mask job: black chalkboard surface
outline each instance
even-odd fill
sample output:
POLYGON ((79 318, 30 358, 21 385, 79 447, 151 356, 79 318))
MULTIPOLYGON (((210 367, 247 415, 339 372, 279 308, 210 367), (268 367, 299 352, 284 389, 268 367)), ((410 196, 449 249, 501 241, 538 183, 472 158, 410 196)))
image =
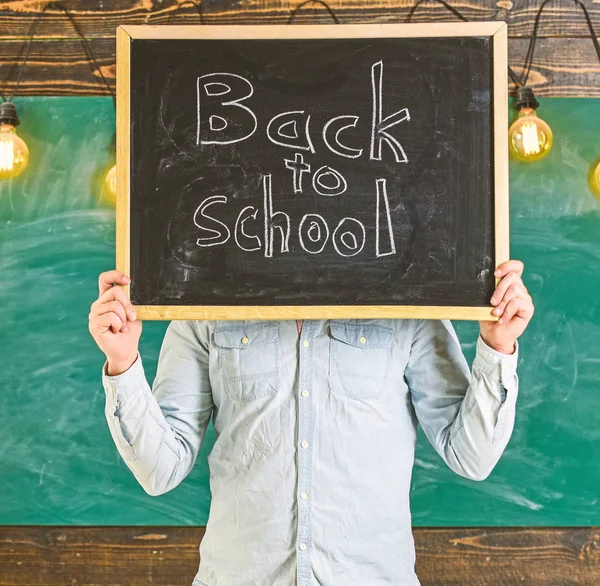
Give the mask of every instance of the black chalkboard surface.
POLYGON ((131 275, 130 297, 141 318, 312 318, 332 316, 491 318, 490 298, 495 286, 494 267, 508 257, 506 30, 504 23, 462 23, 439 25, 359 25, 254 27, 126 26, 118 28, 118 201, 117 266, 131 275))

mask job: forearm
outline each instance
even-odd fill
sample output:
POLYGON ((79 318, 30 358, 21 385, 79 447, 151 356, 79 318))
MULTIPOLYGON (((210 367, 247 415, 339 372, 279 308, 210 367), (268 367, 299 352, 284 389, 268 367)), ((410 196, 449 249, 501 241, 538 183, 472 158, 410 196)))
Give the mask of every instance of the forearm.
POLYGON ((516 365, 518 357, 516 344, 512 355, 506 355, 486 346, 481 338, 477 341, 477 351, 473 366, 469 385, 456 417, 440 439, 443 445, 445 458, 450 467, 461 475, 477 480, 486 478, 499 460, 511 436, 514 425, 518 383, 516 365))
MULTIPOLYGON (((117 448, 127 465, 146 492, 153 495, 162 494, 177 485, 188 474, 195 460, 196 452, 191 446, 166 419, 147 381, 139 354, 132 366, 124 372, 115 376, 106 376, 104 368, 102 379, 106 394, 106 406, 105 413, 109 429, 117 448)), ((198 437, 197 444, 203 439, 198 437)))

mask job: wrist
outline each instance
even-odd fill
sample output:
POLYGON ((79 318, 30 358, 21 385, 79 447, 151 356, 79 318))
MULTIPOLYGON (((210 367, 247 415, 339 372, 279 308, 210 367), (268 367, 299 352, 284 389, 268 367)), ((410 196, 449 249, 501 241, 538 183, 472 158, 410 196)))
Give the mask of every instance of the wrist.
POLYGON ((516 339, 508 344, 503 344, 493 343, 485 339, 484 335, 481 335, 483 342, 488 346, 497 352, 502 354, 511 355, 515 353, 516 349, 516 339))
POLYGON ((128 370, 137 361, 138 351, 134 355, 126 359, 119 359, 115 360, 107 358, 106 374, 109 376, 118 376, 122 374, 128 370))
POLYGON ((513 342, 512 346, 508 347, 498 347, 494 348, 497 352, 508 355, 511 355, 515 353, 515 343, 513 342))

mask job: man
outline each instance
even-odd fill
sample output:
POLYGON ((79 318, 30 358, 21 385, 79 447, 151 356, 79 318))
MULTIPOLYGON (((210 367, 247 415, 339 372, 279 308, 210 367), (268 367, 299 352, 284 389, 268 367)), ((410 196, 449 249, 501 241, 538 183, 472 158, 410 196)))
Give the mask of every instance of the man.
POLYGON ((120 286, 131 282, 127 276, 114 270, 99 275, 100 297, 91 306, 89 329, 107 359, 103 368, 107 422, 119 452, 143 488, 154 496, 176 487, 192 469, 211 415, 217 438, 209 457, 212 500, 206 533, 200 547, 201 561, 193 586, 417 586, 409 504, 409 490, 418 422, 436 451, 454 472, 477 481, 488 477, 512 434, 518 386, 517 341, 534 313, 533 303, 522 281, 523 263, 512 259, 500 265, 494 274, 501 278, 491 300, 499 321, 482 321, 471 373, 451 324, 448 320, 368 320, 243 321, 171 321, 164 338, 152 390, 146 380, 138 347, 142 326, 120 286))

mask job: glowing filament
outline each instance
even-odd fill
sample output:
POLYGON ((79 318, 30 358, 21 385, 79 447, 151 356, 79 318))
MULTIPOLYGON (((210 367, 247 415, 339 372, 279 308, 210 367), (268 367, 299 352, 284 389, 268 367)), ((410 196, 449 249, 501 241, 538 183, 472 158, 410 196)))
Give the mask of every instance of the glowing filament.
POLYGON ((523 125, 521 129, 522 134, 523 146, 526 155, 534 155, 539 153, 541 149, 540 146, 540 141, 538 137, 538 131, 537 124, 530 122, 523 125))
POLYGON ((4 140, 0 142, 0 171, 8 172, 13 170, 15 162, 14 143, 12 140, 4 140))

